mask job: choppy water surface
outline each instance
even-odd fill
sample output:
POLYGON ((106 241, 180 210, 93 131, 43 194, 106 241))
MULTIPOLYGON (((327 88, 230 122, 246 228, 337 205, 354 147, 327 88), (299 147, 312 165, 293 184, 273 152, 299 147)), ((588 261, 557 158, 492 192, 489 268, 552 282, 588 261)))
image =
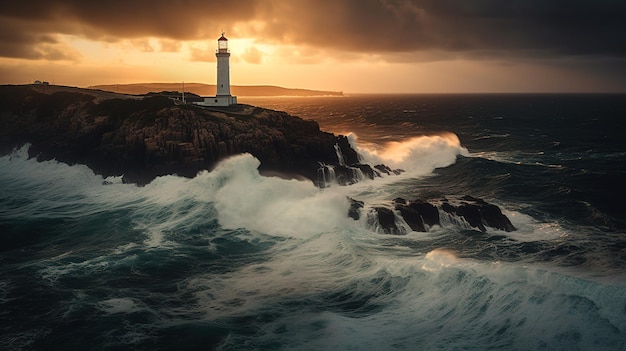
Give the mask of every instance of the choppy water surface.
POLYGON ((314 188, 313 183, 258 176, 258 161, 249 155, 239 155, 190 180, 167 175, 142 188, 123 183, 117 178, 102 179, 83 166, 28 160, 25 147, 0 159, 0 348, 9 350, 88 349, 187 349, 258 350, 383 349, 620 350, 626 348, 626 229, 623 200, 626 193, 626 142, 621 128, 626 111, 626 98, 612 95, 421 95, 417 96, 360 96, 337 98, 242 98, 242 102, 280 110, 319 121, 322 129, 349 135, 365 160, 408 170, 405 174, 344 187, 314 188), (477 196, 500 206, 518 230, 508 233, 491 229, 484 233, 445 223, 427 232, 396 236, 377 233, 364 216, 358 222, 346 216, 349 207, 348 196, 365 202, 367 207, 386 203, 396 197, 427 199, 463 195, 477 196))

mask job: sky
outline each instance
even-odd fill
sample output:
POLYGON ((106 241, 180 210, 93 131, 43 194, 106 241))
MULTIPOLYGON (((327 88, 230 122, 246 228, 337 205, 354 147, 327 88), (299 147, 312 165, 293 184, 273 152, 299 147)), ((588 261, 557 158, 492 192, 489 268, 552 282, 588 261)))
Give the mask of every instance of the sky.
POLYGON ((39 79, 54 84, 84 87, 92 85, 155 82, 191 82, 216 84, 216 41, 224 30, 229 41, 231 85, 267 85, 361 93, 564 92, 626 92, 626 0, 229 0, 118 0, 96 1, 72 0, 22 0, 0 2, 0 84, 27 84, 39 79))

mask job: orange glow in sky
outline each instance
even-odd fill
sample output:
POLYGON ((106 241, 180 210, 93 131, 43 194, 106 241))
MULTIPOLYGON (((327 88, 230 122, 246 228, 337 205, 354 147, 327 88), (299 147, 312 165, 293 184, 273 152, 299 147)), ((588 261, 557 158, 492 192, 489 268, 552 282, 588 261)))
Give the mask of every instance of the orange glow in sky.
MULTIPOLYGON (((356 1, 280 1, 195 1, 181 2, 128 0, 97 4, 89 2, 35 0, 0 4, 0 58, 0 84, 25 84, 40 80, 62 85, 81 86, 151 82, 193 82, 215 84, 215 56, 216 40, 224 29, 231 52, 231 85, 267 85, 360 93, 507 92, 626 92, 626 48, 599 37, 578 41, 580 22, 555 15, 549 1, 524 1, 525 6, 514 7, 486 0, 474 2, 394 1, 370 0, 356 1), (548 24, 534 16, 537 11, 546 11, 548 24)), ((624 12, 624 7, 614 3, 612 8, 595 10, 598 24, 610 21, 600 16, 624 12)), ((624 29, 621 19, 612 26, 594 27, 593 23, 584 22, 587 32, 603 34, 602 28, 624 29)))

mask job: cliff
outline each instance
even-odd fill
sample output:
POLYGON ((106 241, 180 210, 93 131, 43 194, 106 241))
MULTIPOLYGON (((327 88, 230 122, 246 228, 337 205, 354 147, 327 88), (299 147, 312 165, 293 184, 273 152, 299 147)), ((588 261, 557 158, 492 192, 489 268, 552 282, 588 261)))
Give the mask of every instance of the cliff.
MULTIPOLYGON (((291 116, 286 113, 245 105, 211 109, 190 105, 176 105, 172 99, 162 95, 140 97, 69 87, 31 85, 27 86, 0 86, 0 154, 7 154, 26 143, 30 143, 29 155, 40 160, 54 159, 70 164, 83 164, 105 177, 123 175, 123 180, 141 185, 149 182, 157 176, 175 174, 193 178, 200 170, 209 170, 222 158, 241 153, 250 153, 261 161, 260 173, 291 177, 306 177, 320 187, 336 184, 344 185, 379 176, 400 174, 403 170, 393 170, 384 165, 360 164, 356 151, 351 148, 346 137, 321 131, 316 122, 291 116)), ((462 227, 486 231, 486 227, 507 231, 516 230, 498 207, 467 195, 459 200, 443 199, 430 204, 420 200, 407 201, 399 197, 390 204, 365 208, 363 202, 353 199, 347 215, 356 220, 365 215, 370 226, 381 233, 399 235, 414 231, 428 231, 433 225, 442 225, 440 215, 462 227)))
POLYGON ((320 163, 333 164, 339 163, 335 146, 339 146, 347 164, 358 163, 357 153, 349 146, 346 138, 321 131, 316 122, 291 116, 286 113, 244 105, 218 109, 209 109, 188 105, 177 105, 170 99, 160 96, 140 98, 75 88, 27 86, 0 86, 0 152, 4 154, 26 143, 31 143, 29 154, 41 160, 52 159, 71 164, 83 163, 102 176, 123 175, 126 182, 144 184, 161 175, 172 174, 191 177, 201 170, 210 169, 220 160, 231 155, 248 152, 261 161, 261 172, 269 172, 289 177, 302 176, 315 181, 320 163))

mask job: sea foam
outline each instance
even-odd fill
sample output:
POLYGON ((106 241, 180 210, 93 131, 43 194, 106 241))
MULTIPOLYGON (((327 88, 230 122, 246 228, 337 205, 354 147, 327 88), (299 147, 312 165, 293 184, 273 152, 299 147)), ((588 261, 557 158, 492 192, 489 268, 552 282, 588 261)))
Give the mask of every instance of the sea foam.
POLYGON ((217 211, 220 224, 226 228, 234 229, 244 227, 248 229, 270 234, 293 236, 308 235, 333 230, 339 227, 344 227, 348 221, 347 212, 349 205, 346 197, 334 192, 321 191, 309 181, 289 180, 273 177, 262 177, 257 170, 260 163, 257 159, 248 154, 231 157, 222 162, 210 173, 199 174, 199 181, 209 186, 212 194, 212 200, 217 211))
POLYGON ((399 168, 409 172, 413 175, 422 175, 430 173, 436 168, 449 166, 454 163, 458 155, 469 156, 468 150, 462 146, 457 135, 453 133, 447 132, 433 135, 413 137, 403 141, 397 142, 388 142, 380 147, 373 147, 370 145, 363 145, 359 143, 357 134, 349 133, 348 139, 352 145, 362 157, 365 163, 373 164, 385 164, 393 168, 399 168))

